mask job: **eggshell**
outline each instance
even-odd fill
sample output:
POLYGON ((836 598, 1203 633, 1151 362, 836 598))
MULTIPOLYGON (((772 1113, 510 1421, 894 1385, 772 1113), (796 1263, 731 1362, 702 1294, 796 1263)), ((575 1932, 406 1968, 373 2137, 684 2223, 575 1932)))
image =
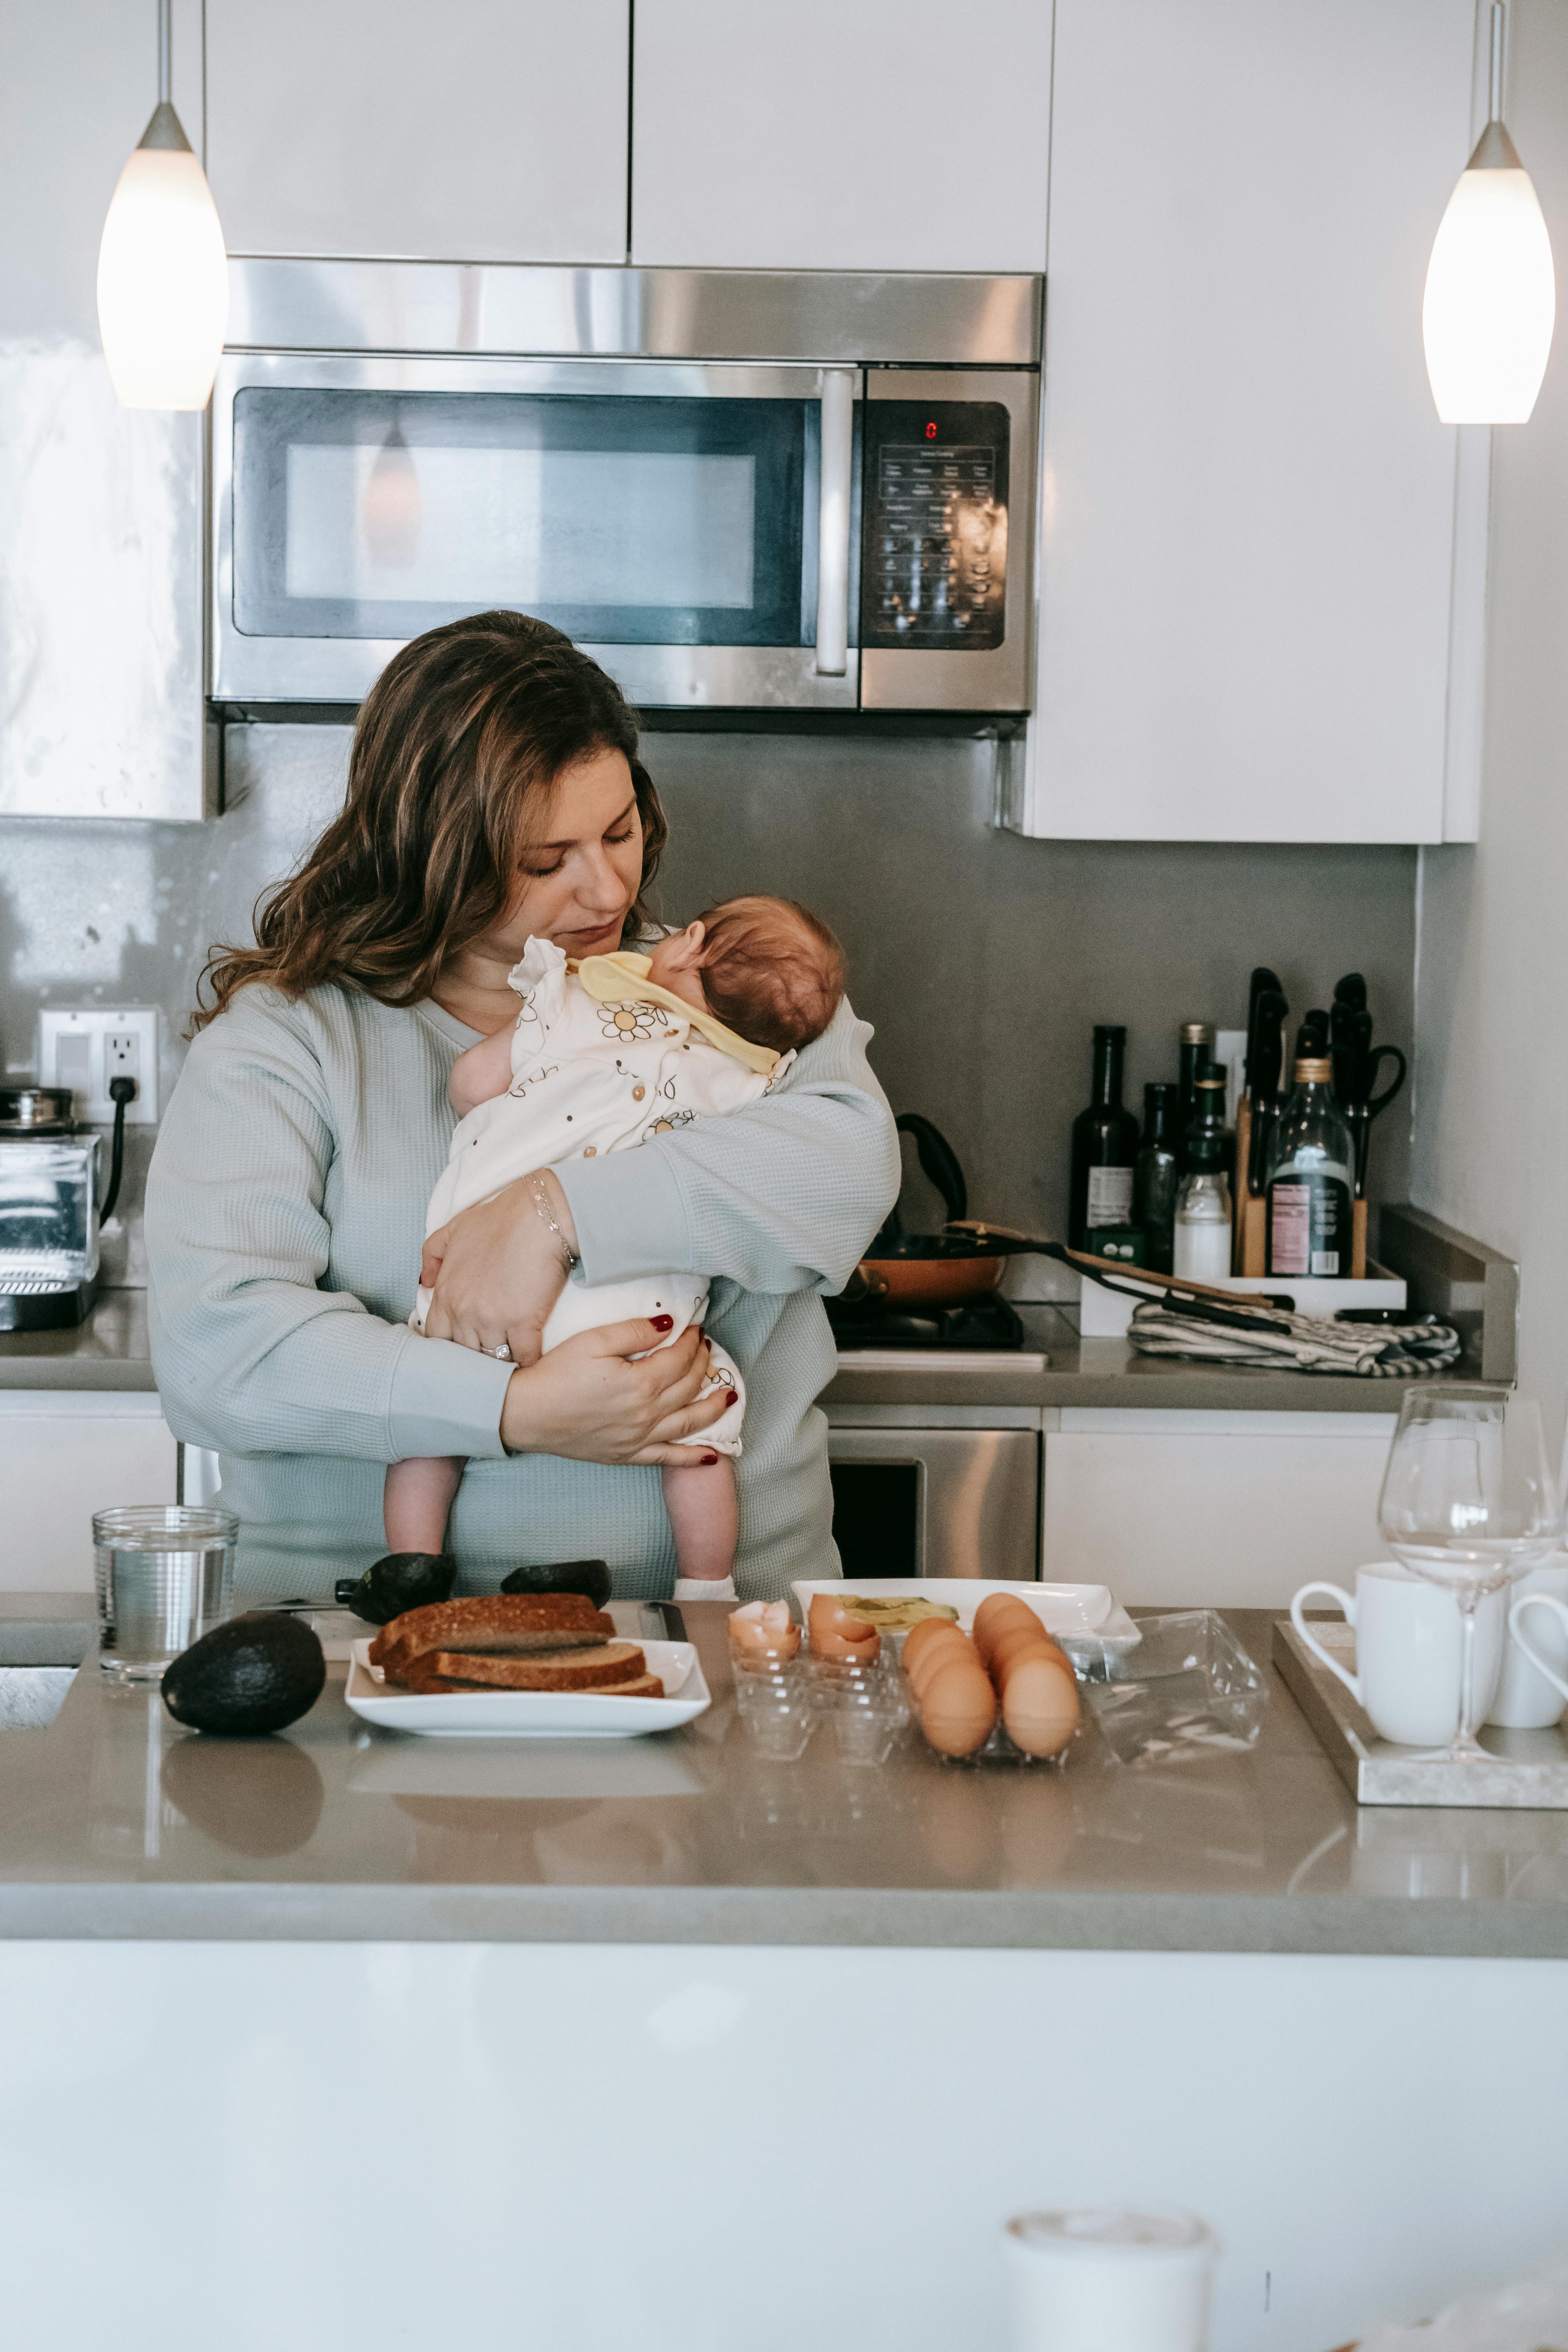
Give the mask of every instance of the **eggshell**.
POLYGON ((956 1757, 970 1755, 984 1744, 994 1723, 997 1701, 992 1685, 977 1660, 956 1658, 934 1672, 918 1705, 921 1727, 929 1743, 942 1754, 956 1757))
POLYGON ((1009 1627, 994 1641, 986 1664, 994 1678, 1001 1678, 1012 1659, 1037 1649, 1045 1650, 1056 1656, 1061 1655, 1037 1619, 1027 1627, 1009 1627))
POLYGON ((811 1654, 820 1659, 850 1660, 865 1664, 875 1664, 880 1654, 880 1636, 874 1628, 869 1628, 847 1616, 840 1601, 834 1595, 816 1594, 811 1599, 808 1615, 808 1631, 811 1654))
POLYGON ((728 1621, 729 1640, 732 1650, 747 1656, 773 1655, 787 1662, 798 1654, 801 1639, 800 1630, 790 1622, 787 1605, 752 1603, 732 1613, 728 1621))
POLYGON ((1055 1755, 1068 1742, 1079 1720, 1077 1685, 1066 1662, 1031 1654, 1016 1660, 1005 1682, 1002 1701, 1003 1720, 1010 1738, 1026 1754, 1042 1758, 1055 1755))

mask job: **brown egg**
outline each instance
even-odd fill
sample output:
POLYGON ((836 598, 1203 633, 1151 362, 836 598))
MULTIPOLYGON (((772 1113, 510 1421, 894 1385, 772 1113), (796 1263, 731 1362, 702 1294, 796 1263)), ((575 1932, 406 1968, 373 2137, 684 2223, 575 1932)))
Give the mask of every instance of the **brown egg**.
POLYGON ((994 1640, 987 1664, 994 1677, 1002 1678, 1011 1660, 1035 1651, 1046 1652, 1055 1656, 1060 1655, 1036 1619, 1026 1627, 1009 1627, 994 1640))
POLYGON ((989 1664, 991 1653, 996 1641, 1005 1631, 1040 1623, 1036 1612, 1015 1595, 996 1593, 988 1596, 979 1606, 973 1622, 973 1637, 983 1660, 989 1664))
POLYGON ((1002 1701, 1003 1719, 1009 1737, 1025 1753, 1037 1757, 1054 1756, 1069 1741, 1079 1719, 1077 1685, 1068 1665, 1050 1657, 1030 1654, 1016 1660, 1005 1681, 1002 1701))
POLYGON ((942 1634, 955 1633, 959 1630, 953 1621, 931 1618, 920 1622, 907 1632, 901 1655, 904 1671, 908 1674, 925 1648, 942 1634))
POLYGON ((979 1663, 957 1657, 933 1673, 919 1704, 920 1725, 929 1743, 942 1754, 956 1757, 970 1755, 984 1744, 995 1721, 996 1694, 979 1663))
POLYGON ((904 1664, 906 1677, 917 1698, 942 1663, 962 1658, 979 1664, 973 1644, 954 1627, 948 1629, 948 1638, 929 1641, 921 1647, 911 1663, 906 1647, 904 1664))

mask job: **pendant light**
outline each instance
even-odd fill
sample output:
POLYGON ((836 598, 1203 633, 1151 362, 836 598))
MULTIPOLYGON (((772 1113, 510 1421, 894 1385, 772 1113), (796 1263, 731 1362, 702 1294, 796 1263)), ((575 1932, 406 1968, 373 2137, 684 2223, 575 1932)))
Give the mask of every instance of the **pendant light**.
POLYGON ((1437 413, 1446 423, 1517 424, 1530 418, 1544 373, 1552 341, 1555 307, 1553 268, 1549 236, 1533 185, 1501 121, 1504 0, 1493 0, 1490 30, 1489 120, 1453 193, 1437 230, 1426 282, 1423 329, 1427 368, 1437 413))
POLYGON ((97 307, 104 352, 118 400, 126 407, 195 411, 206 406, 225 335, 228 304, 227 261, 221 226, 201 164, 191 150, 171 100, 171 0, 159 0, 159 100, 142 140, 121 172, 103 228, 98 266, 97 307))

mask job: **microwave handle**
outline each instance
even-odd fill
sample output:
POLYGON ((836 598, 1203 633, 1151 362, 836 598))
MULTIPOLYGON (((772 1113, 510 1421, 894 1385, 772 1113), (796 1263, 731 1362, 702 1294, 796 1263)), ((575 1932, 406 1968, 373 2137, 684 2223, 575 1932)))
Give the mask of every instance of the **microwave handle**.
POLYGON ((847 667, 851 493, 854 402, 858 370, 824 369, 821 377, 820 491, 818 545, 816 672, 826 676, 844 676, 847 667))

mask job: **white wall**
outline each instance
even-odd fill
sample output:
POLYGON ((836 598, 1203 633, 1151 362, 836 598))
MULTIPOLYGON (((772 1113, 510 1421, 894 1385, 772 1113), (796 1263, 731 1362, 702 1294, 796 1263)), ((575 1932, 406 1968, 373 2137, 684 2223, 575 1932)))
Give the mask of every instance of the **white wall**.
POLYGON ((1419 891, 1414 1200, 1521 1262, 1521 1384, 1561 1416, 1568 1381, 1568 10, 1560 0, 1514 0, 1506 120, 1542 203, 1557 260, 1559 331, 1543 389, 1530 424, 1495 428, 1486 747, 1479 846, 1424 850, 1419 891))

